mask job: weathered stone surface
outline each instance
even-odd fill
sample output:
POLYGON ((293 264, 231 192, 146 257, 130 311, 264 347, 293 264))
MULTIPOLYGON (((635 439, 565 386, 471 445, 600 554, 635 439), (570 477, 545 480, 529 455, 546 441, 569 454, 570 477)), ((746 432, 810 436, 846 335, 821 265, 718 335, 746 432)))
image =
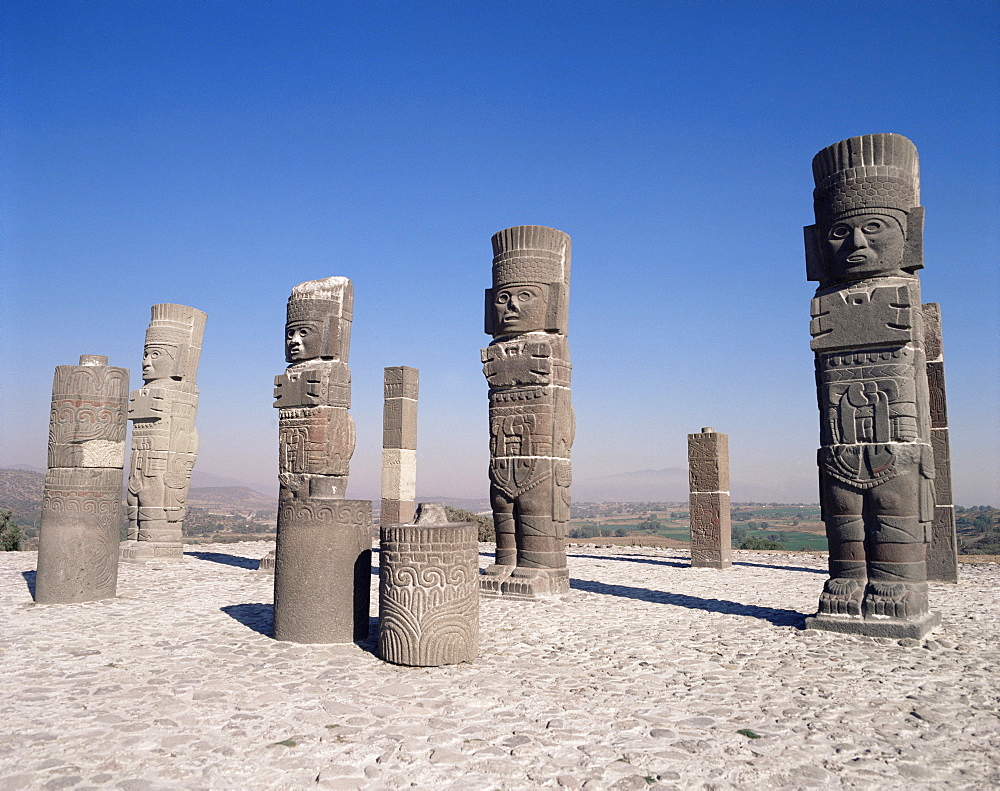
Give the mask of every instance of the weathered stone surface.
POLYGON ((151 307, 151 322, 146 333, 142 371, 144 386, 130 395, 128 418, 132 423, 132 450, 127 497, 129 524, 127 539, 121 546, 121 559, 129 561, 156 560, 179 560, 183 558, 182 530, 191 475, 197 457, 198 439, 195 423, 198 401, 198 390, 195 381, 207 315, 189 306, 161 303, 151 307))
POLYGON ((929 402, 931 422, 931 443, 933 448, 935 472, 935 512, 927 558, 927 580, 945 582, 958 582, 957 540, 952 488, 949 434, 947 412, 941 315, 940 306, 936 303, 925 303, 922 307, 924 320, 929 402))
POLYGON ((400 522, 409 523, 413 520, 416 481, 417 402, 419 373, 417 369, 404 366, 384 368, 383 457, 381 494, 382 504, 380 523, 384 525, 400 522))
POLYGON ((818 614, 807 621, 810 627, 882 637, 919 638, 940 621, 928 608, 926 556, 934 515, 934 460, 926 367, 924 321, 917 270, 923 266, 922 239, 923 210, 919 205, 919 177, 916 147, 901 135, 880 134, 851 138, 824 149, 813 160, 816 225, 806 228, 807 276, 821 283, 812 302, 811 346, 816 354, 816 376, 821 421, 819 461, 821 505, 830 549, 830 576, 821 595, 818 614))
POLYGON ((690 502, 691 567, 726 568, 731 566, 731 515, 729 485, 728 435, 714 431, 712 427, 705 427, 700 433, 688 435, 690 502))
POLYGON ((279 409, 279 501, 274 568, 274 638, 298 643, 347 643, 367 637, 371 559, 371 503, 345 499, 350 462, 355 446, 355 425, 349 413, 351 376, 348 363, 354 287, 346 277, 331 277, 295 285, 288 301, 285 340, 287 371, 275 378, 274 406, 279 409))
POLYGON ((47 470, 43 492, 35 596, 38 603, 71 603, 114 597, 116 592, 122 477, 124 459, 129 370, 107 366, 107 356, 82 355, 78 366, 57 366, 53 384, 47 470))
POLYGON ((478 653, 479 625, 479 578, 477 528, 473 523, 449 523, 441 505, 422 504, 415 524, 384 524, 381 529, 379 599, 379 654, 384 660, 397 664, 413 666, 433 666, 472 661, 478 653))
POLYGON ((350 643, 368 636, 369 584, 371 573, 371 505, 370 501, 297 497, 279 501, 277 543, 275 552, 274 637, 279 640, 301 643, 350 643))
POLYGON ((486 332, 495 339, 482 353, 483 370, 489 385, 491 452, 490 479, 497 544, 496 562, 486 570, 481 582, 483 595, 530 599, 567 592, 569 582, 564 543, 569 514, 571 474, 570 455, 575 426, 571 402, 569 346, 566 339, 571 246, 568 234, 540 226, 517 226, 493 235, 493 286, 486 291, 486 332))

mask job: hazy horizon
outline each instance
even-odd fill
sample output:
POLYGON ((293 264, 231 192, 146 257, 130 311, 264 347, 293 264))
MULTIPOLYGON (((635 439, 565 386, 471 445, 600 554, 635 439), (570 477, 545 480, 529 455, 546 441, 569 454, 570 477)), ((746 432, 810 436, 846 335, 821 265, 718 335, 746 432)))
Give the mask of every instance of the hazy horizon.
POLYGON ((541 224, 567 231, 573 242, 569 337, 577 427, 573 496, 630 490, 686 496, 686 435, 709 425, 729 435, 734 501, 815 502, 818 422, 808 322, 812 284, 806 281, 801 227, 813 222, 811 160, 818 149, 851 135, 898 131, 918 145, 926 219, 923 301, 941 303, 956 504, 995 504, 1000 486, 1000 349, 997 330, 998 58, 996 5, 919 2, 872 4, 563 2, 312 3, 11 0, 0 8, 0 65, 5 77, 5 144, 0 156, 0 217, 6 335, 0 347, 0 466, 44 466, 53 368, 95 353, 131 370, 136 389, 151 304, 185 303, 208 312, 198 383, 199 470, 272 487, 277 467, 277 411, 271 407, 272 379, 283 370, 284 303, 295 283, 331 275, 350 276, 356 289, 351 364, 357 441, 348 492, 377 499, 381 466, 382 368, 404 364, 420 369, 418 492, 478 499, 488 488, 487 396, 481 366, 483 289, 490 285, 491 234, 514 224, 541 224))

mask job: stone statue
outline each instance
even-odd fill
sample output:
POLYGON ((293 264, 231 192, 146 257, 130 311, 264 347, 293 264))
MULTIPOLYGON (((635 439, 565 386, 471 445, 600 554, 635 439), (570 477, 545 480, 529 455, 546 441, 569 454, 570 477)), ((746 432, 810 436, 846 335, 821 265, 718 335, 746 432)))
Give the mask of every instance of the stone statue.
POLYGON ((142 369, 143 387, 131 393, 128 418, 132 423, 132 449, 127 497, 129 525, 126 541, 121 544, 122 560, 183 560, 182 528, 191 476, 197 455, 198 439, 195 423, 199 391, 195 383, 206 319, 204 312, 188 306, 164 303, 151 306, 152 319, 146 333, 142 369))
POLYGON ((305 643, 346 643, 367 637, 371 578, 371 502, 345 499, 350 460, 355 449, 355 426, 350 414, 351 376, 348 364, 354 288, 346 277, 331 277, 295 285, 288 302, 285 341, 287 371, 275 378, 274 406, 279 409, 279 500, 275 556, 274 631, 276 639, 305 643))
POLYGON ((116 592, 123 467, 124 463, 129 376, 128 369, 107 366, 107 356, 82 355, 78 366, 57 366, 55 371, 50 422, 47 471, 44 486, 40 528, 35 600, 40 603, 68 603, 113 598, 116 592))
POLYGON ((569 589, 564 540, 570 511, 571 449, 575 429, 570 386, 571 367, 567 335, 571 245, 568 234, 542 226, 517 226, 493 235, 493 287, 486 291, 485 329, 495 340, 482 351, 483 370, 489 385, 491 497, 497 541, 496 562, 487 568, 481 581, 483 595, 528 599, 563 593, 569 589))
POLYGON ((412 522, 415 511, 417 414, 417 403, 419 370, 406 366, 384 368, 383 456, 381 492, 381 525, 412 522))
POLYGON ((713 427, 703 427, 700 433, 688 435, 690 505, 691 567, 724 568, 731 567, 731 509, 730 505, 728 435, 714 431, 713 427))
POLYGON ((916 272, 922 265, 923 208, 919 205, 918 151, 909 139, 892 133, 853 137, 822 150, 813 160, 815 224, 805 229, 808 278, 820 282, 812 303, 811 346, 815 353, 820 420, 820 498, 830 551, 830 572, 815 617, 807 619, 807 627, 878 636, 920 638, 936 625, 940 617, 927 608, 926 556, 934 510, 934 460, 932 452, 920 287, 916 272))
POLYGON ((423 503, 420 507, 415 524, 386 524, 381 526, 379 601, 379 657, 392 663, 411 666, 435 666, 475 660, 478 652, 479 578, 477 528, 473 523, 450 523, 442 505, 423 503))

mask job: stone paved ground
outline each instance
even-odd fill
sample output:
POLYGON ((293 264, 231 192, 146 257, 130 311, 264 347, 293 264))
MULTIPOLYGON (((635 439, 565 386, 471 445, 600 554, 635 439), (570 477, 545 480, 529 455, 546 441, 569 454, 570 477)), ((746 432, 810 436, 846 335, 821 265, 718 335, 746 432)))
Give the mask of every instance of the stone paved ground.
POLYGON ((933 585, 932 600, 945 624, 922 644, 799 630, 803 614, 813 612, 823 579, 821 556, 735 552, 736 566, 723 572, 689 569, 683 550, 570 547, 571 594, 545 603, 483 601, 481 655, 475 664, 415 670, 383 664, 367 646, 300 646, 270 639, 271 578, 249 571, 273 543, 200 545, 176 565, 122 566, 118 599, 78 605, 33 605, 29 592, 35 553, 0 553, 0 789, 40 788, 207 789, 532 789, 975 788, 1000 786, 998 701, 1000 654, 1000 566, 963 564, 959 586, 933 585))

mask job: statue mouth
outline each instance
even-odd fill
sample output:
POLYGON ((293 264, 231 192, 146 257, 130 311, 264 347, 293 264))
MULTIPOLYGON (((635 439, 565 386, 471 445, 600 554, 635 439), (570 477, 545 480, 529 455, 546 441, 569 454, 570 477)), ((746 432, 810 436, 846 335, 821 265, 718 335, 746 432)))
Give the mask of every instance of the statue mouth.
POLYGON ((868 254, 858 253, 857 254, 853 254, 847 257, 846 260, 849 263, 865 263, 868 259, 868 254))

